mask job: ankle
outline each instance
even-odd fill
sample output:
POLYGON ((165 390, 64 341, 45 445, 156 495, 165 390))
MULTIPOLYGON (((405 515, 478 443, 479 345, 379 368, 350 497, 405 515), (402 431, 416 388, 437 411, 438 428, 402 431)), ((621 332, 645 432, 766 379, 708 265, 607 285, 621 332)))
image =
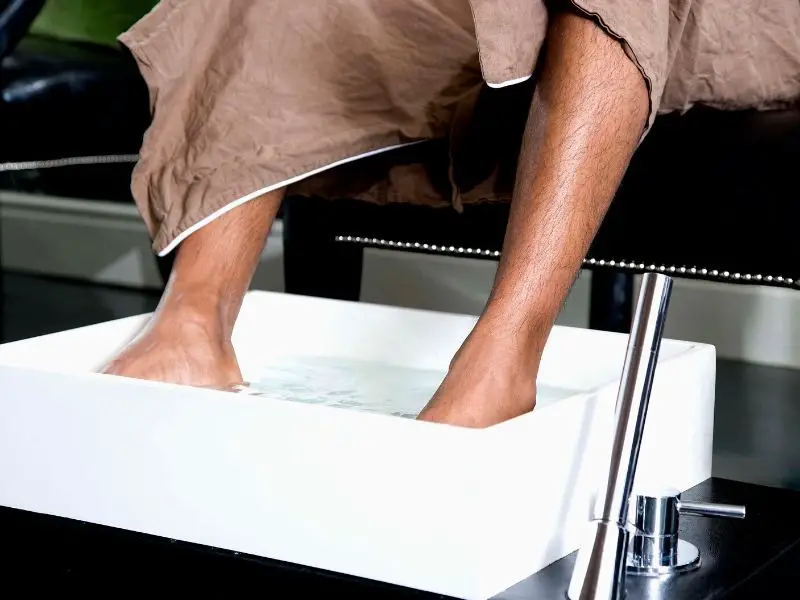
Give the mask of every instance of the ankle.
POLYGON ((452 361, 450 371, 460 377, 466 375, 502 380, 515 396, 535 396, 535 383, 538 373, 542 353, 537 348, 528 344, 526 340, 520 341, 519 337, 494 330, 476 327, 464 343, 452 361))
POLYGON ((229 342, 236 316, 230 317, 231 308, 224 295, 212 289, 202 288, 168 289, 162 298, 155 315, 154 328, 171 335, 186 336, 196 336, 201 335, 224 342, 229 342))
POLYGON ((509 318, 502 314, 487 311, 479 319, 468 339, 469 343, 486 348, 487 352, 497 357, 503 356, 510 366, 517 366, 522 369, 538 368, 551 327, 546 326, 515 318, 509 318))

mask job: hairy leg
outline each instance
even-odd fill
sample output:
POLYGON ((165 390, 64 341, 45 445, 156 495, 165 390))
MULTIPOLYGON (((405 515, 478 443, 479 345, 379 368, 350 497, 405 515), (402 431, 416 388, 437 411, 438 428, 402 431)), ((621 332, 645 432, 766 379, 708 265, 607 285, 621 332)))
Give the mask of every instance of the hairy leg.
POLYGON ((171 276, 154 316, 139 336, 105 367, 104 373, 182 384, 223 388, 241 383, 242 377, 231 342, 232 330, 283 196, 283 189, 262 196, 234 209, 193 234, 180 245, 171 276))
POLYGON ((490 299, 477 324, 454 359, 447 377, 420 417, 426 420, 476 427, 489 426, 533 409, 535 402, 535 379, 546 340, 641 136, 648 112, 648 93, 642 76, 619 44, 590 20, 567 12, 554 17, 548 33, 546 62, 531 107, 518 167, 517 182, 503 251, 490 299))

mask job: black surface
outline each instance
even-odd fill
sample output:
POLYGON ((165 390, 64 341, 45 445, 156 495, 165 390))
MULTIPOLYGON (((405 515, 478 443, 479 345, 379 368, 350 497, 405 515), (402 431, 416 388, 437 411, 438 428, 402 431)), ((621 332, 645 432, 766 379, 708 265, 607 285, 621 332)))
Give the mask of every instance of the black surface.
POLYGON ((633 321, 634 275, 630 273, 603 269, 593 272, 591 279, 591 291, 589 313, 589 328, 621 333, 629 333, 633 321))
MULTIPOLYGON (((683 517, 680 530, 683 537, 701 550, 702 565, 699 570, 660 581, 641 577, 628 577, 629 599, 709 600, 713 599, 740 600, 772 597, 780 588, 780 581, 797 580, 800 556, 800 493, 713 478, 684 494, 684 499, 741 504, 748 508, 745 520, 711 519, 699 517, 683 517)), ((574 563, 573 554, 498 596, 496 600, 519 600, 561 598, 568 585, 574 563)))
POLYGON ((284 234, 283 239, 283 259, 285 278, 284 288, 287 293, 343 300, 358 301, 360 297, 364 259, 364 248, 360 245, 339 243, 320 232, 336 209, 335 203, 314 206, 301 201, 285 203, 283 215, 284 234))
MULTIPOLYGON (((0 559, 5 587, 24 586, 28 596, 57 585, 60 593, 99 594, 109 591, 109 583, 153 590, 169 588, 216 590, 248 589, 261 594, 297 597, 303 594, 337 594, 351 598, 439 598, 443 597, 287 564, 81 522, 0 508, 0 531, 4 532, 0 559)), ((684 495, 690 499, 746 504, 749 513, 744 521, 684 517, 680 533, 702 550, 703 564, 700 570, 660 582, 642 578, 629 578, 630 599, 710 600, 717 597, 732 600, 766 597, 778 590, 779 584, 794 581, 800 558, 800 493, 712 478, 684 495)), ((570 577, 574 556, 567 557, 498 596, 497 600, 541 600, 562 598, 570 577)))
POLYGON ((43 589, 57 588, 60 595, 71 593, 94 596, 130 592, 132 588, 157 593, 166 589, 182 588, 182 592, 202 590, 203 598, 210 593, 246 588, 259 597, 293 597, 305 594, 336 593, 351 598, 395 598, 436 597, 416 591, 345 577, 330 573, 175 541, 76 521, 0 507, 0 529, 3 541, 0 552, 0 570, 5 588, 23 588, 27 597, 33 597, 43 589))

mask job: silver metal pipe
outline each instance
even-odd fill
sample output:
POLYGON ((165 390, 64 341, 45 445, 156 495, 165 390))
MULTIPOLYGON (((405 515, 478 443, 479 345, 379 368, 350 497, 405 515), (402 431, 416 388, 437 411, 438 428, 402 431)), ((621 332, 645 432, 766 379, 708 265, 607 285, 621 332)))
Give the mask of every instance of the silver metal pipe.
POLYGON ((567 594, 570 600, 619 600, 625 595, 625 571, 628 547, 628 507, 634 481, 654 376, 664 328, 672 285, 672 279, 664 275, 649 273, 643 276, 636 310, 628 343, 615 410, 615 425, 608 475, 597 497, 597 513, 586 544, 580 548, 567 594))
POLYGON ((645 274, 641 284, 637 308, 631 331, 616 404, 615 426, 609 474, 606 485, 597 499, 600 519, 615 522, 620 525, 626 525, 629 501, 634 481, 652 385, 662 338, 673 279, 663 275, 645 274))

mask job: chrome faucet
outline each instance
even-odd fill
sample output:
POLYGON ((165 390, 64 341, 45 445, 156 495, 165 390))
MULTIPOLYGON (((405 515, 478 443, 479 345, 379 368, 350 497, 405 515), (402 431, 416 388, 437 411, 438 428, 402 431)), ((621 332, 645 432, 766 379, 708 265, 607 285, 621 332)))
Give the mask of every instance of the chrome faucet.
POLYGON ((643 276, 636 310, 628 343, 615 410, 615 429, 612 443, 609 473, 597 498, 599 513, 591 523, 590 536, 579 551, 567 594, 570 600, 619 600, 625 596, 625 580, 629 540, 628 512, 656 364, 661 343, 672 286, 672 278, 663 275, 648 273, 643 276))
POLYGON ((625 597, 626 573, 661 576, 691 570, 700 566, 700 556, 696 547, 678 538, 679 514, 744 518, 744 506, 682 502, 678 491, 670 490, 638 495, 633 498, 636 513, 634 523, 629 523, 628 515, 649 402, 672 286, 672 279, 664 275, 649 273, 643 276, 636 310, 628 343, 615 410, 615 425, 608 476, 599 492, 596 507, 599 511, 592 522, 587 541, 579 550, 567 594, 569 600, 620 600, 625 597), (633 533, 632 544, 629 537, 631 529, 633 533))

